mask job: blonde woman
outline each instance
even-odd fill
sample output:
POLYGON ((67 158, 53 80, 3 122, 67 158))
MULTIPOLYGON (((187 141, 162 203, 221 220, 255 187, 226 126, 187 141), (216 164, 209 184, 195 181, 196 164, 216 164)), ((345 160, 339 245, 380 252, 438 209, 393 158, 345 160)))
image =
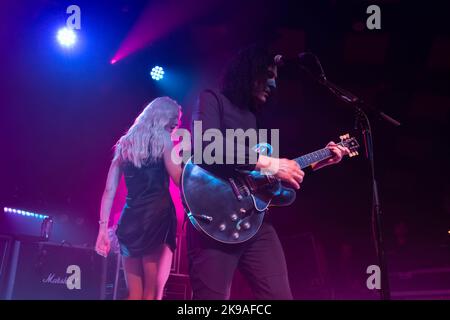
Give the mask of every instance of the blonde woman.
POLYGON ((181 115, 180 106, 173 100, 167 97, 159 97, 152 101, 137 118, 126 134, 121 137, 115 147, 115 153, 108 173, 105 190, 102 197, 100 213, 100 226, 96 246, 97 253, 106 257, 110 249, 110 241, 108 236, 107 227, 112 204, 121 175, 124 174, 127 191, 126 203, 123 209, 116 232, 119 243, 129 291, 128 299, 132 300, 143 299, 162 299, 164 286, 169 275, 173 252, 176 245, 176 212, 169 191, 169 176, 178 186, 182 168, 171 161, 171 153, 173 146, 170 136, 179 123, 181 115))

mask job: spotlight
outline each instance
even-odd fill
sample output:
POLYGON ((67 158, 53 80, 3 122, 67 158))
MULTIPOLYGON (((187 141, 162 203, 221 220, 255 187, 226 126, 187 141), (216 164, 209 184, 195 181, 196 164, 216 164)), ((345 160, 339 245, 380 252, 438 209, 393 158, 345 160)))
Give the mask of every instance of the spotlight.
POLYGON ((66 27, 59 29, 58 33, 57 34, 57 39, 61 46, 66 47, 71 47, 75 44, 76 40, 77 39, 76 34, 73 29, 70 29, 66 27))
POLYGON ((161 80, 164 76, 164 72, 163 68, 159 66, 155 66, 152 70, 150 74, 152 78, 153 79, 157 81, 161 80))

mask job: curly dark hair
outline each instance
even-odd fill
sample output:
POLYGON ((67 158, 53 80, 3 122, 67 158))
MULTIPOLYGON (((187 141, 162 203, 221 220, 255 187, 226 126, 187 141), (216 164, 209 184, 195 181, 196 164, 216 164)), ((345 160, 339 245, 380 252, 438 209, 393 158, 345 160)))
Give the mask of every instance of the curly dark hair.
POLYGON ((241 108, 246 108, 253 109, 253 96, 252 98, 253 85, 255 81, 263 77, 267 76, 267 69, 269 66, 274 65, 273 55, 271 55, 266 47, 257 45, 253 45, 240 51, 234 59, 230 63, 226 69, 222 77, 221 91, 232 103, 241 108))

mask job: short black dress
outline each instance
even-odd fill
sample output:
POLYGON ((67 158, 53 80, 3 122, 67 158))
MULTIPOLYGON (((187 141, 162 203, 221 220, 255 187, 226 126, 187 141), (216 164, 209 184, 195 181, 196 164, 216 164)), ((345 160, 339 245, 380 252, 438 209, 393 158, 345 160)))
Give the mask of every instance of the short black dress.
POLYGON ((151 254, 163 244, 167 244, 173 252, 176 247, 176 229, 177 221, 175 208, 169 190, 169 177, 162 158, 155 163, 148 164, 138 168, 129 162, 122 164, 122 168, 128 193, 127 194, 126 202, 120 217, 116 233, 120 246, 121 255, 128 257, 142 257, 146 255, 151 254))

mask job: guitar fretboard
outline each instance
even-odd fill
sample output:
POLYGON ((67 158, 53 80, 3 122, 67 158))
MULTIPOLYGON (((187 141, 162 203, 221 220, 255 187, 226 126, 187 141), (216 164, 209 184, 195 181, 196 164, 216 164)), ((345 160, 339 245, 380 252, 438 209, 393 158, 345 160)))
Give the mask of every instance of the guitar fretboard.
MULTIPOLYGON (((333 154, 328 148, 324 148, 310 153, 294 159, 299 165, 301 169, 303 169, 307 167, 316 162, 330 158, 334 155, 333 154)), ((342 145, 342 143, 338 143, 338 145, 342 145)))

